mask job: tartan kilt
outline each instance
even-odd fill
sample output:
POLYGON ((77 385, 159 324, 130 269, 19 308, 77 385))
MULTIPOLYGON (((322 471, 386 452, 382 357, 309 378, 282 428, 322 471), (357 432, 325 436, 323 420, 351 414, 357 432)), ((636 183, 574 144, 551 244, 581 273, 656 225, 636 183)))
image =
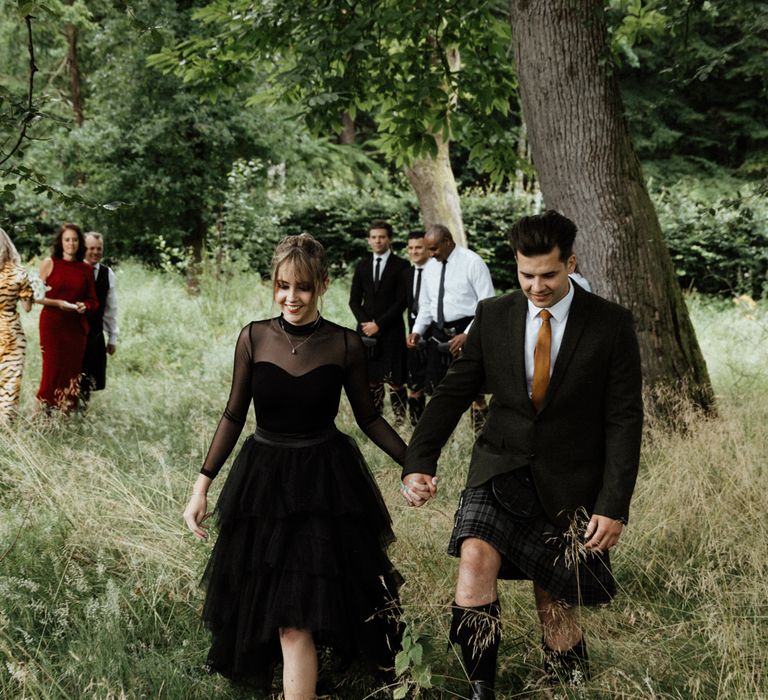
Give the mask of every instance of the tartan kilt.
POLYGON ((478 487, 466 488, 460 496, 448 549, 450 556, 459 557, 462 540, 469 537, 478 538, 490 544, 501 554, 502 562, 498 579, 531 580, 556 600, 561 600, 570 605, 594 606, 610 602, 617 593, 608 552, 598 554, 582 552, 578 557, 569 554, 578 548, 569 544, 569 533, 551 523, 542 514, 529 521, 517 520, 499 504, 492 492, 491 483, 487 482, 478 487))

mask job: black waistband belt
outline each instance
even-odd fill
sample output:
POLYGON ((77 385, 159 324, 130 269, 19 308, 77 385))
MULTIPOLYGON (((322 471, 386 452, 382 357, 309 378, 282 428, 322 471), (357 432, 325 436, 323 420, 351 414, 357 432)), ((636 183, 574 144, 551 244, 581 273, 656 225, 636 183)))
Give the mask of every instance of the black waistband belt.
POLYGON ((335 425, 329 427, 321 430, 308 433, 277 433, 268 431, 261 428, 257 427, 253 435, 255 441, 266 445, 278 447, 307 447, 321 444, 330 440, 337 436, 339 432, 335 425))

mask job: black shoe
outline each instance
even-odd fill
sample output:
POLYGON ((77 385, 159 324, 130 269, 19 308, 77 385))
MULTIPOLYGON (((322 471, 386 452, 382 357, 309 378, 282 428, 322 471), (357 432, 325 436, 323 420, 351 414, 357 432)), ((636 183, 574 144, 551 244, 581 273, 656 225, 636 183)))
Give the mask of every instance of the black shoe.
POLYGON ((586 643, 583 636, 579 643, 567 650, 561 652, 550 649, 544 641, 542 641, 544 652, 544 670, 547 678, 550 682, 572 686, 579 686, 589 679, 589 663, 586 643))
POLYGON ((496 696, 492 683, 490 685, 483 681, 471 681, 471 685, 472 691, 471 700, 495 700, 496 696))

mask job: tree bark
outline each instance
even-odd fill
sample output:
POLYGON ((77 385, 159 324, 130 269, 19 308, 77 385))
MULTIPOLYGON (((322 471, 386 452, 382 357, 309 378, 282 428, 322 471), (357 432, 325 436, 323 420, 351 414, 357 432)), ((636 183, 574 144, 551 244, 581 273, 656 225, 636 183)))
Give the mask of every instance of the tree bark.
MULTIPOLYGON (((417 196, 425 228, 435 224, 442 224, 450 230, 456 244, 467 248, 467 240, 464 228, 458 191, 450 160, 450 142, 442 138, 440 134, 431 134, 437 146, 437 155, 433 158, 416 159, 405 169, 405 173, 417 196)), ((457 46, 445 49, 445 60, 450 70, 455 73, 461 69, 461 56, 457 46)), ((450 117, 450 112, 457 104, 458 96, 446 82, 445 86, 447 99, 446 106, 450 117)))
POLYGON ((708 374, 640 166, 633 148, 608 47, 602 0, 548 0, 544 2, 509 0, 520 94, 535 166, 546 204, 574 220, 580 231, 576 244, 580 268, 598 294, 622 304, 633 312, 639 337, 645 383, 658 405, 671 390, 705 408, 711 407, 714 399, 708 374))
POLYGON ((71 99, 75 120, 77 127, 82 127, 84 120, 84 113, 77 53, 77 28, 71 23, 65 24, 65 31, 68 47, 68 58, 67 62, 69 70, 71 99))
POLYGON ((467 242, 463 224, 459 195, 449 156, 449 144, 436 137, 438 152, 436 158, 425 158, 416 160, 404 171, 417 196, 425 228, 433 224, 442 224, 450 230, 457 245, 466 247, 467 242))
POLYGON ((342 145, 351 145, 355 143, 356 139, 356 127, 355 122, 351 117, 348 112, 343 112, 341 117, 342 121, 342 129, 338 136, 338 142, 342 145))

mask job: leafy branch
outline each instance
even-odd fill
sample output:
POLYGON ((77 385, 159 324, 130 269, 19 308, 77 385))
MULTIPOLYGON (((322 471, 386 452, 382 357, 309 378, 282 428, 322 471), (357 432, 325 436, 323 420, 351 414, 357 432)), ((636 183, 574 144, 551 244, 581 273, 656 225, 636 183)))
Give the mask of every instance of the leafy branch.
POLYGON ((0 166, 4 164, 18 151, 26 137, 27 129, 29 125, 38 115, 33 104, 34 88, 34 77, 38 69, 35 61, 34 46, 32 32, 32 16, 28 14, 24 18, 27 29, 27 46, 29 57, 29 71, 26 107, 22 120, 21 130, 15 143, 8 153, 4 155, 0 152, 0 166))

